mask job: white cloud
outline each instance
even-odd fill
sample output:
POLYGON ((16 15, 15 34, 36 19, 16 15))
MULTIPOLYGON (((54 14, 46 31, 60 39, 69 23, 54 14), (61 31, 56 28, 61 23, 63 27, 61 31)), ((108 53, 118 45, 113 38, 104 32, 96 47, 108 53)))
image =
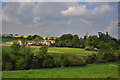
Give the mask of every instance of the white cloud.
POLYGON ((106 32, 110 32, 110 33, 115 29, 118 27, 118 20, 114 20, 116 21, 111 21, 109 25, 104 31, 106 32))
POLYGON ((4 13, 4 11, 2 11, 2 21, 9 22, 10 22, 10 20, 7 14, 4 13))
POLYGON ((71 7, 68 7, 68 9, 64 10, 61 11, 61 14, 67 16, 81 16, 86 14, 87 13, 86 6, 87 5, 82 5, 78 6, 74 7, 75 6, 71 7))
POLYGON ((69 9, 63 10, 61 12, 61 14, 65 16, 88 16, 89 15, 90 16, 101 15, 108 11, 109 11, 113 8, 111 6, 107 4, 104 4, 99 7, 97 7, 91 10, 86 7, 86 5, 80 5, 69 7, 67 8, 69 9))
POLYGON ((90 27, 92 25, 92 21, 88 20, 87 20, 80 18, 80 21, 84 23, 89 25, 90 27))
POLYGON ((39 23, 40 19, 39 17, 35 17, 33 21, 35 24, 39 23))
POLYGON ((110 6, 106 4, 104 5, 103 5, 99 7, 93 8, 95 9, 91 12, 95 15, 102 14, 110 10, 111 10, 111 6, 110 6))
POLYGON ((8 2, 2 9, 4 12, 4 16, 6 16, 3 22, 3 32, 6 33, 16 33, 27 34, 39 34, 43 36, 52 35, 57 36, 66 32, 78 34, 82 36, 84 33, 89 31, 89 33, 91 33, 93 29, 102 30, 108 26, 103 26, 107 24, 105 23, 111 21, 115 14, 111 14, 113 15, 109 17, 109 13, 101 16, 100 15, 108 11, 109 11, 109 9, 102 6, 107 4, 101 4, 103 5, 101 6, 97 5, 93 6, 100 6, 97 8, 91 9, 91 6, 87 4, 83 5, 76 3, 36 3, 38 4, 32 3, 14 3, 10 3, 8 2), (96 15, 91 12, 99 10, 101 11, 95 16, 96 15), (107 10, 102 10, 102 8, 104 8, 107 10), (91 26, 92 24, 92 28, 87 26, 91 26), (44 32, 48 30, 50 31, 46 32, 44 32), (103 18, 106 16, 106 19, 103 18), (109 18, 109 19, 107 18, 108 16, 109 18), (48 33, 50 34, 45 34, 48 33), (90 6, 90 8, 88 7, 90 6), (6 19, 6 23, 5 21, 6 19), (101 20, 103 21, 100 21, 101 20), (52 30, 49 30, 50 29, 52 30))

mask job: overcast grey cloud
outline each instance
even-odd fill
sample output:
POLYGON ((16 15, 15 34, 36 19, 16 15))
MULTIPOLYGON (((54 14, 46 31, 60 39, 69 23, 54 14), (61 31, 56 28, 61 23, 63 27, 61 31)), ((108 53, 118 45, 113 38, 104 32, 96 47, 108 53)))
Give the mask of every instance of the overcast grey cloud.
POLYGON ((118 16, 117 7, 117 3, 89 3, 65 2, 67 3, 59 2, 40 2, 36 3, 32 2, 11 2, 13 3, 7 2, 5 6, 4 6, 2 10, 2 14, 3 20, 2 18, 3 28, 3 33, 16 33, 24 35, 28 35, 30 34, 35 35, 33 34, 38 34, 42 36, 53 36, 57 37, 65 33, 68 33, 77 34, 81 37, 83 37, 87 31, 89 34, 90 35, 97 34, 98 31, 103 31, 103 32, 107 31, 112 35, 115 37, 117 37, 117 24, 117 14, 118 16), (110 5, 113 4, 115 5, 110 5))

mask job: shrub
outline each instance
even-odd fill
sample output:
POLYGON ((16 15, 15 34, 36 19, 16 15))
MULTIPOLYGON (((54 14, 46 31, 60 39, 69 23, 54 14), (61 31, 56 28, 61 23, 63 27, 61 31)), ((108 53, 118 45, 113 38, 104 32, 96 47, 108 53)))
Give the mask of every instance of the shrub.
POLYGON ((71 54, 63 54, 65 55, 62 54, 58 62, 59 62, 61 67, 68 66, 66 67, 71 66, 81 66, 86 64, 86 63, 85 59, 77 55, 71 54))
POLYGON ((26 68, 27 70, 30 69, 33 58, 33 54, 31 53, 27 55, 25 60, 26 64, 26 68))
POLYGON ((15 66, 16 64, 16 69, 19 70, 25 70, 26 66, 25 59, 21 57, 17 60, 15 66))
POLYGON ((42 67, 42 65, 44 58, 42 61, 43 56, 41 59, 40 55, 36 54, 34 54, 33 57, 31 64, 31 68, 34 69, 36 69, 42 67))
POLYGON ((94 53, 87 55, 86 63, 87 61, 88 65, 90 63, 94 63, 95 62, 97 57, 95 53, 94 53))
POLYGON ((96 58, 96 61, 94 62, 99 63, 105 63, 107 61, 105 61, 103 56, 99 54, 98 54, 96 58))
POLYGON ((4 68, 2 69, 7 71, 8 70, 12 70, 13 65, 12 64, 11 62, 6 62, 4 68))
POLYGON ((103 54, 103 56, 105 60, 105 61, 110 62, 118 60, 117 59, 117 57, 113 51, 105 51, 103 54))
POLYGON ((43 67, 54 67, 54 61, 53 56, 47 55, 46 54, 45 59, 43 62, 43 67))
POLYGON ((13 66, 11 63, 10 53, 6 51, 6 50, 2 48, 2 70, 12 70, 12 66, 13 66))

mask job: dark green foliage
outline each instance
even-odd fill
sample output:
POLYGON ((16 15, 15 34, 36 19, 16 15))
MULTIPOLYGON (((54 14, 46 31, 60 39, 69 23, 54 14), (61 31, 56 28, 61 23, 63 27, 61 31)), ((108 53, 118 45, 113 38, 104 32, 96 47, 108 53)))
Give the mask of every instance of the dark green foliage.
POLYGON ((41 37, 38 35, 33 35, 32 38, 33 40, 37 38, 37 37, 41 37))
POLYGON ((21 54, 20 50, 21 52, 21 47, 18 41, 14 41, 12 45, 11 46, 12 49, 14 50, 11 52, 17 55, 20 55, 21 54))
POLYGON ((115 41, 109 41, 108 43, 104 43, 102 42, 99 47, 100 47, 99 50, 99 54, 103 56, 104 60, 107 62, 116 61, 117 59, 117 55, 115 54, 115 50, 118 50, 118 46, 115 41))
POLYGON ((12 70, 12 66, 13 66, 11 63, 11 59, 9 54, 11 53, 9 53, 4 49, 2 49, 2 70, 12 70))
POLYGON ((30 40, 32 40, 32 36, 30 35, 25 39, 30 40))
POLYGON ((105 63, 106 61, 104 59, 103 55, 97 54, 95 63, 105 63))
POLYGON ((61 57, 60 56, 58 63, 59 61, 59 66, 63 67, 66 66, 71 66, 71 63, 69 58, 62 54, 61 57))
POLYGON ((78 35, 74 35, 72 41, 72 46, 75 48, 79 46, 79 39, 78 35))
POLYGON ((39 48, 39 53, 45 55, 47 53, 48 47, 49 46, 43 45, 39 48))
POLYGON ((53 36, 52 38, 51 36, 49 40, 54 40, 53 36))
POLYGON ((89 46, 98 47, 97 44, 98 46, 98 37, 95 35, 91 36, 88 36, 90 37, 86 39, 85 46, 89 46))
POLYGON ((43 67, 46 67, 44 68, 49 67, 54 67, 54 61, 53 56, 47 55, 46 54, 45 59, 43 62, 43 67))
POLYGON ((66 40, 71 41, 73 38, 72 34, 65 34, 60 37, 60 41, 65 41, 66 40))
POLYGON ((107 62, 112 62, 117 60, 117 56, 115 55, 114 51, 104 51, 103 54, 104 60, 107 62))
POLYGON ((81 38, 80 37, 79 46, 81 48, 85 48, 85 40, 81 38))
POLYGON ((34 69, 36 69, 42 67, 42 66, 43 60, 42 62, 43 58, 42 60, 43 57, 41 58, 38 54, 34 54, 33 57, 31 64, 31 68, 34 69))
POLYGON ((93 53, 94 54, 87 55, 87 57, 86 62, 89 63, 94 63, 96 61, 97 55, 93 53))
POLYGON ((20 58, 16 60, 16 65, 15 63, 16 69, 17 70, 24 70, 26 67, 26 63, 24 58, 20 57, 20 58))
POLYGON ((68 66, 66 67, 75 66, 81 66, 86 64, 86 63, 85 59, 77 55, 69 54, 64 54, 63 56, 63 53, 59 59, 58 64, 59 62, 59 66, 63 67, 68 66))

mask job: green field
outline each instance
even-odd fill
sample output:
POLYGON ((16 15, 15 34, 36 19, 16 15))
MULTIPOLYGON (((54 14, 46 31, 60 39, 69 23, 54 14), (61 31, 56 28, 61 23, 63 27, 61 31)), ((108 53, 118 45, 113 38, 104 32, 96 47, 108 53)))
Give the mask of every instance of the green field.
POLYGON ((2 44, 7 42, 15 40, 15 39, 3 38, 0 38, 1 39, 2 39, 2 44))
MULTIPOLYGON (((84 66, 71 67, 57 68, 58 67, 52 68, 44 68, 38 69, 24 70, 8 71, 2 71, 2 76, 5 78, 116 78, 118 77, 117 73, 118 75, 118 63, 116 62, 108 62, 110 63, 100 64, 88 64, 84 66)), ((85 55, 93 53, 98 53, 94 51, 85 51, 85 49, 79 48, 75 48, 59 47, 50 47, 49 46, 47 54, 53 55, 54 59, 58 59, 60 55, 58 54, 70 54, 85 55)), ((10 46, 11 45, 5 44, 13 41, 11 40, 4 39, 2 47, 6 50, 6 51, 11 52, 12 50, 10 46)), ((36 53, 38 49, 41 46, 31 46, 31 51, 35 53, 36 53)))
MULTIPOLYGON (((94 51, 85 51, 85 49, 78 48, 74 48, 60 47, 49 47, 48 49, 48 53, 62 54, 85 54, 98 53, 94 51)), ((39 48, 41 46, 32 46, 31 49, 31 51, 36 52, 39 48)), ((11 51, 12 50, 10 46, 2 45, 2 47, 8 51, 11 51)))
POLYGON ((50 47, 49 49, 48 47, 48 52, 55 53, 68 54, 87 54, 96 53, 98 52, 92 51, 85 51, 85 49, 79 48, 74 48, 60 47, 50 47))
POLYGON ((9 71, 3 71, 2 74, 4 78, 117 78, 118 76, 118 63, 116 62, 112 63, 114 62, 109 62, 111 63, 101 64, 89 64, 84 66, 76 67, 72 67, 66 68, 68 67, 62 68, 46 68, 44 69, 45 68, 41 69, 25 70, 9 71), (114 65, 114 67, 112 66, 110 65, 114 65))

